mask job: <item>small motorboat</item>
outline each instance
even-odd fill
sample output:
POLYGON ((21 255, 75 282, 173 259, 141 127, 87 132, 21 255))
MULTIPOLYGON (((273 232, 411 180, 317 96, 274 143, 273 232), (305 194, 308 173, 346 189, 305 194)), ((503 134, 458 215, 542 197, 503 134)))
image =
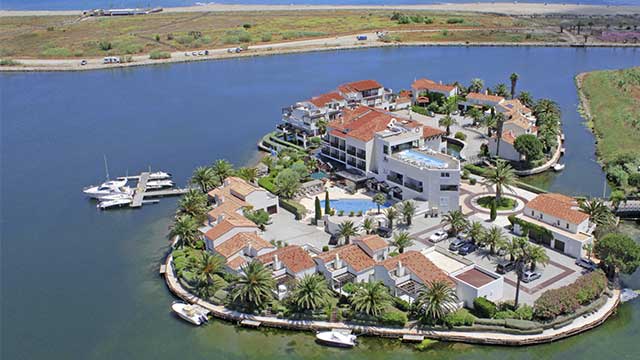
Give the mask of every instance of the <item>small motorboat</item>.
POLYGON ((115 194, 107 196, 100 199, 101 201, 95 206, 102 210, 114 207, 119 207, 123 206, 128 205, 133 201, 132 196, 127 194, 115 194))
POLYGON ((566 150, 563 146, 560 150, 561 154, 563 154, 564 155, 566 150))
POLYGON ((168 173, 160 171, 156 172, 153 172, 149 174, 149 180, 161 180, 170 179, 172 175, 169 173, 168 173))
POLYGON ((561 171, 565 168, 565 164, 555 163, 557 164, 553 165, 553 170, 557 172, 561 171))
POLYGON ((83 189, 83 193, 88 196, 92 198, 99 198, 103 196, 110 195, 116 193, 123 193, 125 192, 124 188, 127 182, 126 178, 121 180, 113 180, 107 181, 98 186, 93 186, 87 187, 83 189))
POLYGON ((173 187, 174 185, 173 181, 169 180, 154 180, 152 181, 148 181, 146 185, 148 190, 149 189, 158 189, 170 187, 173 187))
POLYGON ((632 300, 638 297, 640 291, 638 290, 634 290, 627 288, 625 288, 621 290, 620 301, 624 303, 632 300))
POLYGON ((356 346, 356 335, 342 333, 334 330, 334 331, 319 332, 315 335, 318 342, 326 345, 331 346, 349 348, 356 346))
POLYGON ((171 308, 178 316, 187 321, 193 324, 198 326, 209 321, 207 316, 209 312, 208 310, 200 306, 187 304, 182 302, 177 301, 172 304, 171 308))

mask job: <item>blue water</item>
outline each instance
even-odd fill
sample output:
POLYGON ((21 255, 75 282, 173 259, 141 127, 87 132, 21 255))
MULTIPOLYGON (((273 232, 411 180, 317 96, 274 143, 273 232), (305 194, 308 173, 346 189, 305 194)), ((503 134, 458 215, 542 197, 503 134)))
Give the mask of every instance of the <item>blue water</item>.
POLYGON ((418 151, 412 150, 404 150, 396 154, 401 158, 418 162, 422 164, 422 166, 427 167, 434 168, 438 168, 442 169, 447 167, 447 164, 445 162, 423 153, 418 151))
MULTIPOLYGON (((81 10, 95 8, 118 8, 141 7, 163 7, 190 6, 199 3, 208 3, 208 0, 197 1, 189 0, 68 0, 1 0, 0 9, 9 10, 81 10)), ((374 5, 432 4, 444 3, 495 2, 514 2, 506 0, 394 0, 320 0, 316 1, 310 0, 222 0, 215 3, 234 4, 315 4, 374 5)), ((622 5, 633 5, 639 3, 634 0, 526 0, 525 2, 537 3, 566 4, 622 5)))
MULTIPOLYGON (((82 72, 0 74, 0 359, 227 359, 322 359, 331 358, 388 360, 439 359, 632 359, 637 351, 640 326, 640 300, 621 309, 617 318, 591 333, 549 345, 517 349, 445 344, 430 353, 416 353, 411 346, 365 338, 356 350, 347 352, 318 346, 310 333, 241 330, 218 320, 203 328, 195 328, 171 315, 169 307, 173 299, 156 272, 168 246, 166 237, 177 199, 163 198, 158 205, 145 205, 141 210, 99 211, 81 193, 82 187, 104 178, 102 154, 107 154, 112 176, 144 170, 149 166, 172 172, 177 183, 183 186, 194 168, 224 157, 240 167, 255 158, 257 140, 280 122, 281 108, 351 80, 373 78, 395 89, 407 88, 416 77, 465 82, 480 76, 488 84, 507 82, 510 72, 520 73, 519 88, 558 101, 563 113, 567 153, 565 171, 552 177, 551 189, 572 194, 600 194, 603 175, 595 160, 593 139, 576 110, 578 103, 573 77, 578 72, 640 65, 640 49, 614 49, 451 47, 417 47, 324 52, 82 72)), ((640 287, 640 277, 628 280, 634 288, 640 287)))
MULTIPOLYGON (((371 200, 367 199, 330 199, 330 204, 331 208, 337 211, 344 211, 345 214, 348 214, 352 211, 356 213, 360 211, 365 212, 372 209, 377 209, 377 204, 371 200)), ((388 202, 383 205, 381 205, 381 209, 391 206, 391 203, 388 202)), ((322 209, 324 209, 325 204, 325 200, 320 200, 322 209)))

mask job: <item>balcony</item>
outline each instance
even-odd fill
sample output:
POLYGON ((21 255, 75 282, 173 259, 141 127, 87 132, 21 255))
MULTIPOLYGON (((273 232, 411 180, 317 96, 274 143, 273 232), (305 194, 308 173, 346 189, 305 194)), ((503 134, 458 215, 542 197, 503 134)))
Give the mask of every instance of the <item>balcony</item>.
POLYGON ((407 188, 417 192, 423 193, 423 187, 422 185, 410 182, 405 182, 404 186, 407 188))
POLYGON ((403 179, 401 175, 387 175, 387 180, 396 184, 403 186, 403 179))

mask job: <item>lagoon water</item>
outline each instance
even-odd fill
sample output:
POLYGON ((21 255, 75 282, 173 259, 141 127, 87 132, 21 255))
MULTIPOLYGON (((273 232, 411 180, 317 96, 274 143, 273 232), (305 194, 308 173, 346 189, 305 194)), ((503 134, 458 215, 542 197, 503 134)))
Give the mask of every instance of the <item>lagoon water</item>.
MULTIPOLYGON (((624 305, 613 319, 595 331, 553 344, 521 349, 442 344, 426 354, 415 353, 411 347, 388 341, 366 338, 357 350, 347 352, 317 346, 310 334, 274 331, 248 331, 217 321, 203 328, 193 328, 170 313, 171 296, 157 274, 159 263, 168 249, 166 233, 177 200, 168 198, 139 210, 96 211, 94 203, 82 197, 81 187, 104 179, 103 154, 107 154, 111 176, 154 168, 172 172, 178 184, 184 184, 193 168, 223 157, 240 166, 255 159, 255 142, 279 121, 280 108, 351 80, 373 78, 397 90, 408 87, 415 77, 425 76, 447 82, 458 80, 467 84, 471 78, 482 77, 488 85, 507 81, 511 71, 520 73, 519 88, 557 101, 562 109, 567 141, 566 170, 544 180, 551 189, 572 194, 601 194, 603 175, 594 158, 593 138, 581 123, 573 78, 578 72, 640 65, 640 51, 633 49, 425 47, 351 50, 83 72, 0 74, 1 298, 1 359, 209 359, 324 359, 335 356, 359 359, 437 358, 442 359, 548 359, 633 359, 640 327, 640 303, 624 305)), ((624 279, 632 288, 640 288, 640 275, 624 279)), ((627 227, 640 240, 638 227, 627 227)))

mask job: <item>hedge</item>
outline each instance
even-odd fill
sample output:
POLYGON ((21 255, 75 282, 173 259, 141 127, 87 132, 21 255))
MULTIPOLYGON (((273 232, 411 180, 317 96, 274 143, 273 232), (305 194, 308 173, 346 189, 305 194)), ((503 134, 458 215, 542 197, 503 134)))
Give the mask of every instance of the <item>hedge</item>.
POLYGON ((274 185, 271 177, 263 177, 258 179, 258 183, 261 187, 274 194, 275 194, 275 185, 274 185))
POLYGON ((522 219, 518 218, 514 215, 509 215, 508 219, 512 226, 518 224, 522 229, 525 236, 528 235, 532 239, 538 242, 550 243, 553 238, 553 233, 548 229, 539 225, 531 223, 522 219))
POLYGON ((403 327, 408 322, 408 318, 406 313, 399 311, 388 311, 383 314, 380 319, 383 324, 391 326, 399 327, 403 327))
POLYGON ((554 319, 561 315, 571 314, 576 312, 582 305, 587 305, 600 297, 606 289, 607 281, 605 274, 600 270, 598 270, 582 276, 573 283, 569 285, 556 289, 547 290, 534 302, 534 314, 536 318, 543 320, 549 320, 554 319))
POLYGON ((498 326, 479 325, 477 321, 473 326, 468 326, 456 327, 452 330, 458 331, 481 332, 494 332, 506 334, 519 335, 526 335, 539 334, 543 332, 543 328, 541 327, 536 328, 527 330, 521 330, 513 328, 507 328, 498 326))
POLYGON ((467 170, 473 174, 480 176, 486 176, 489 170, 489 169, 479 166, 472 164, 465 164, 463 168, 467 170))
POLYGON ((462 308, 454 312, 447 314, 444 319, 444 322, 447 327, 452 328, 458 326, 470 326, 474 325, 476 318, 466 309, 462 308))
POLYGON ((516 184, 516 186, 520 188, 534 193, 539 194, 547 193, 547 191, 538 187, 531 185, 521 181, 517 181, 516 184))
POLYGON ((493 318, 497 311, 497 305, 493 302, 483 297, 479 297, 474 299, 474 310, 476 314, 480 317, 485 318, 493 318))
POLYGON ((303 205, 295 201, 287 199, 280 198, 279 201, 280 207, 294 214, 296 219, 297 220, 301 220, 304 216, 306 214, 307 210, 303 205))

